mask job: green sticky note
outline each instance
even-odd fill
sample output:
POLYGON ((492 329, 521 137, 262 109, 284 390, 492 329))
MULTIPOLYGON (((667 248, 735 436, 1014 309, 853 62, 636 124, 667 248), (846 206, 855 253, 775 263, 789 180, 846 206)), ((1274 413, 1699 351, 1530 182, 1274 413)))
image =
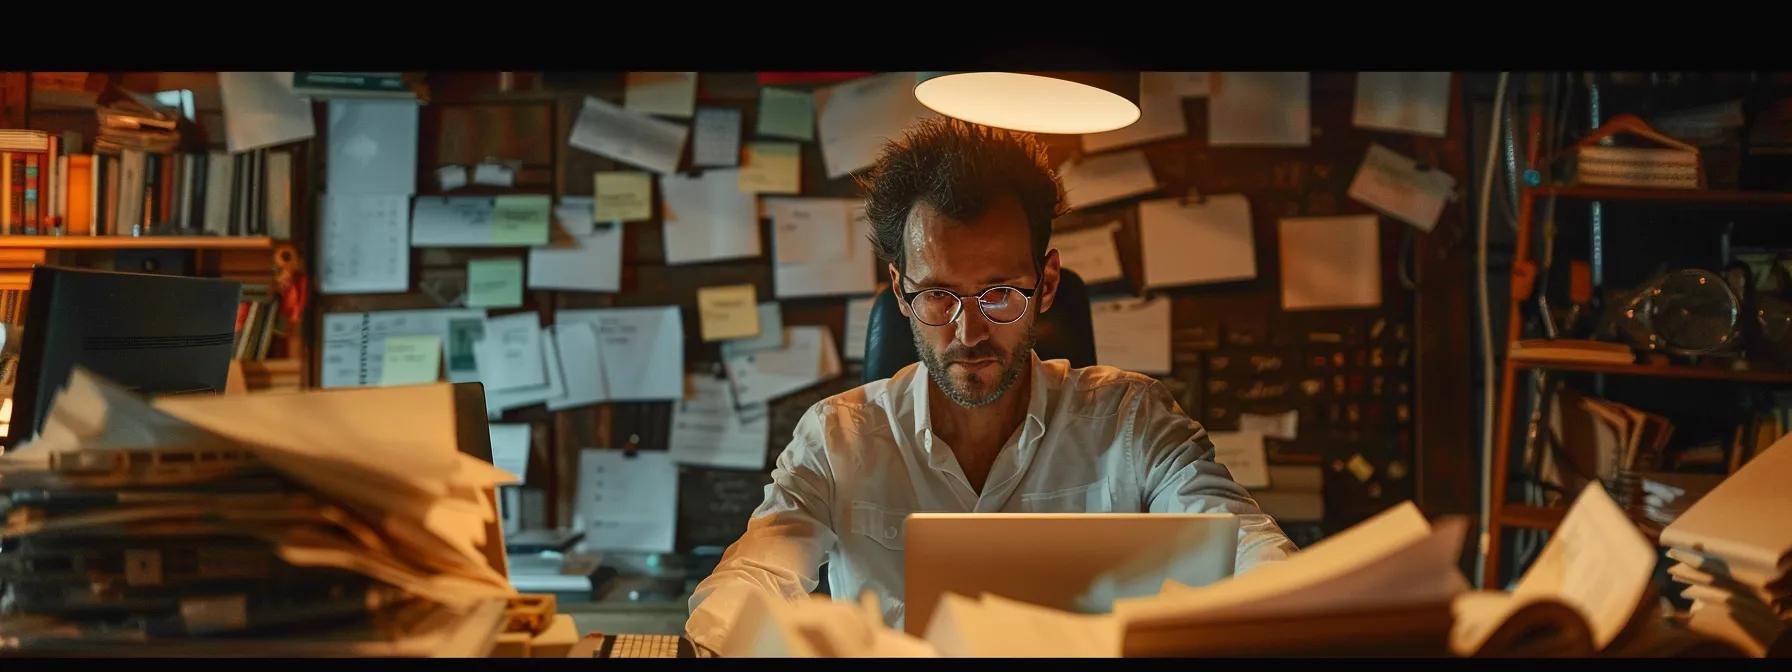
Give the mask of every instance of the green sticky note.
POLYGON ((546 195, 507 195, 496 197, 492 213, 492 242, 496 245, 547 245, 551 213, 551 197, 546 195))
POLYGON ((441 349, 440 335, 420 336, 394 336, 385 338, 381 377, 378 384, 383 386, 408 385, 430 383, 438 380, 441 349))
POLYGON ((469 307, 509 308, 522 306, 523 280, 523 261, 519 258, 497 258, 493 259, 473 259, 468 261, 467 289, 465 303, 469 307))
POLYGON ((812 93, 771 88, 763 88, 761 94, 756 133, 763 136, 787 137, 803 140, 813 140, 815 113, 812 93))

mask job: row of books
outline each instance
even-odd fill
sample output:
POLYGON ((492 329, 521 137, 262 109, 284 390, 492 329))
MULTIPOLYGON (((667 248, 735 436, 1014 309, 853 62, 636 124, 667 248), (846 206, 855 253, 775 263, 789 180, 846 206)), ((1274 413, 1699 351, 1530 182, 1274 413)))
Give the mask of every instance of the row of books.
POLYGON ((291 150, 261 149, 237 153, 153 153, 127 148, 112 154, 59 153, 59 138, 39 131, 0 130, 0 184, 8 185, 0 197, 0 235, 171 235, 268 236, 278 239, 290 239, 292 215, 293 156, 291 150))
POLYGON ((283 331, 284 325, 278 324, 279 310, 278 296, 270 292, 266 285, 245 285, 242 290, 242 298, 239 304, 236 323, 236 338, 234 344, 233 359, 245 361, 259 361, 267 359, 276 332, 283 331))
POLYGON ((28 290, 0 290, 0 320, 7 324, 19 325, 23 324, 28 302, 28 290))

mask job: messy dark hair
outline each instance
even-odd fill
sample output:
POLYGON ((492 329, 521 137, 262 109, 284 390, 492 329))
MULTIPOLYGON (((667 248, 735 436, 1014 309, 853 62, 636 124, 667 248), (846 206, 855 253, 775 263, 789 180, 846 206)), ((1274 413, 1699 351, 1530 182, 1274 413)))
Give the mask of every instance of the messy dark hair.
POLYGON ((981 215, 985 209, 1005 195, 1015 196, 1029 222, 1031 251, 1036 264, 1041 263, 1049 247, 1052 220, 1065 213, 1061 183, 1049 163, 1045 146, 1034 135, 981 126, 950 118, 932 118, 908 129, 901 140, 888 142, 871 172, 858 183, 867 191, 867 214, 871 224, 870 239, 879 258, 905 271, 904 232, 911 208, 924 202, 946 216, 961 221, 981 215))

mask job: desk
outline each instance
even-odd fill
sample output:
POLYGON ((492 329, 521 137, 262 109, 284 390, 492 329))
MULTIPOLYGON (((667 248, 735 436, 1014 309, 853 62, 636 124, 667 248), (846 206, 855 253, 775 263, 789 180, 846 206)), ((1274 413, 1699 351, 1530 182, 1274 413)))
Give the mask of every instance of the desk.
POLYGON ((563 603, 558 606, 559 612, 573 617, 579 633, 584 634, 592 632, 642 634, 682 634, 688 614, 686 601, 639 602, 602 601, 592 602, 563 603))

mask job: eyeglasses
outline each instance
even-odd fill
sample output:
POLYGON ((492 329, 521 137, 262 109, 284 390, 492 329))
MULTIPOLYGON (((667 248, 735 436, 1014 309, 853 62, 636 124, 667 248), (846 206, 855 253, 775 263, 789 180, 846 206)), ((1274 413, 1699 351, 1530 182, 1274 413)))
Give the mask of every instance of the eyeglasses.
MULTIPOLYGON (((1034 288, 1028 288, 1000 285, 983 289, 974 295, 980 311, 986 319, 995 324, 1011 324, 1025 316, 1032 297, 1042 279, 1036 275, 1034 288)), ((918 291, 902 293, 904 300, 917 320, 928 326, 946 326, 957 320, 962 313, 965 297, 943 288, 929 288, 918 291)))

